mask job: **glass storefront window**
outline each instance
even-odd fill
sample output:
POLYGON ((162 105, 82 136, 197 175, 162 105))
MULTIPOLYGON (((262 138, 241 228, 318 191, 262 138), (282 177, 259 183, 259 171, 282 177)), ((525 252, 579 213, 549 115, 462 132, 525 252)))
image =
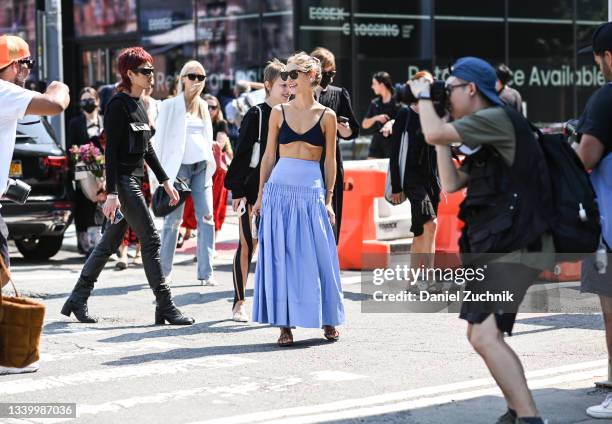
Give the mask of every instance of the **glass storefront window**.
POLYGON ((73 7, 75 36, 79 37, 94 36, 99 36, 132 32, 137 31, 136 4, 136 0, 75 0, 73 7))
MULTIPOLYGON (((383 70, 389 72, 395 82, 404 81, 419 69, 430 69, 440 78, 445 78, 448 64, 459 57, 469 55, 482 57, 493 65, 506 61, 515 72, 514 86, 523 94, 529 118, 538 122, 563 120, 572 117, 601 82, 591 55, 576 55, 576 50, 590 43, 591 33, 599 23, 607 20, 607 0, 472 0, 465 2, 450 0, 243 0, 121 0, 77 0, 74 5, 76 37, 89 55, 83 55, 83 78, 92 83, 97 79, 96 63, 113 62, 115 53, 106 58, 95 52, 101 44, 97 38, 87 47, 89 35, 112 35, 133 31, 129 46, 138 40, 154 55, 156 70, 156 96, 165 97, 169 83, 188 59, 196 58, 204 64, 208 73, 207 91, 229 94, 238 79, 259 80, 265 63, 273 57, 285 59, 296 50, 310 51, 317 46, 323 46, 335 53, 338 70, 335 83, 351 91, 357 116, 362 116, 372 95, 370 88, 372 73, 383 70)), ((34 4, 34 0, 0 0, 0 21, 14 25, 15 9, 34 4)), ((112 36, 113 47, 124 44, 112 36)), ((19 20, 32 26, 33 19, 19 20)))
POLYGON ((291 0, 246 1, 232 0, 222 1, 196 0, 197 22, 197 55, 208 70, 207 89, 214 93, 221 91, 227 96, 237 80, 259 81, 266 62, 274 57, 286 58, 293 50, 293 16, 291 0))
POLYGON ((36 51, 36 13, 35 0, 0 0, 0 34, 11 34, 20 36, 29 43, 31 53, 34 55, 36 51))
POLYGON ((273 58, 285 59, 292 54, 294 42, 293 37, 293 9, 292 0, 269 0, 262 3, 261 38, 262 42, 261 47, 263 58, 262 66, 269 60, 273 58))
POLYGON ((576 0, 576 16, 579 24, 583 21, 590 21, 591 24, 595 23, 596 24, 606 22, 608 19, 607 10, 608 4, 607 0, 576 0))
POLYGON ((527 106, 528 116, 533 120, 544 122, 550 122, 568 119, 574 114, 574 90, 572 81, 575 45, 573 38, 573 25, 569 24, 544 25, 524 23, 511 23, 509 27, 510 41, 510 66, 515 74, 514 87, 520 91, 527 106))
POLYGON ((355 64, 347 69, 353 69, 353 81, 351 93, 356 113, 359 118, 364 116, 374 94, 371 89, 372 77, 374 73, 381 71, 389 72, 394 83, 403 82, 420 69, 430 69, 433 56, 431 9, 432 1, 397 2, 392 0, 381 0, 377 1, 359 0, 354 3, 354 31, 347 25, 347 39, 354 35, 355 64))
POLYGON ((469 3, 453 0, 435 0, 435 14, 444 16, 449 15, 456 17, 459 16, 464 17, 466 20, 472 17, 503 17, 505 13, 504 10, 505 7, 504 0, 470 0, 469 3))
MULTIPOLYGON (((505 29, 503 17, 499 17, 497 21, 483 21, 439 20, 436 17, 435 26, 436 66, 437 70, 448 69, 448 65, 463 56, 475 56, 487 60, 494 66, 504 61, 505 53, 505 29)), ((438 78, 443 78, 447 73, 436 72, 438 78)))
POLYGON ((157 98, 163 98, 167 97, 175 79, 184 64, 191 59, 195 58, 195 31, 193 7, 193 0, 175 0, 171 2, 164 0, 147 0, 146 7, 142 7, 142 2, 138 12, 139 31, 142 44, 153 57, 155 69, 155 85, 153 96, 157 98))
POLYGON ((545 23, 549 19, 551 24, 558 23, 571 23, 573 16, 573 0, 508 0, 508 11, 511 22, 519 22, 520 18, 531 19, 534 23, 539 20, 539 23, 545 23))
POLYGON ((82 76, 83 86, 93 86, 97 83, 105 83, 107 80, 107 49, 95 49, 97 50, 87 51, 82 53, 82 76))
POLYGON ((152 34, 162 34, 166 35, 166 43, 169 44, 189 41, 193 42, 195 34, 193 23, 193 4, 191 0, 176 0, 169 2, 166 0, 147 0, 146 7, 141 7, 138 14, 139 30, 141 35, 146 36, 152 34))

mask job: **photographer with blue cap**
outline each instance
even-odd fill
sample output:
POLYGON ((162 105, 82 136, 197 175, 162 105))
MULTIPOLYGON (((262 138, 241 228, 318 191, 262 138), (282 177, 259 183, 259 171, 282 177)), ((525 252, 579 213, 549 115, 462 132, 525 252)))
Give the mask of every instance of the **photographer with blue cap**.
POLYGON ((468 322, 467 337, 474 349, 483 359, 504 394, 509 410, 497 420, 497 424, 543 423, 528 387, 520 360, 504 339, 504 333, 511 334, 517 311, 526 292, 542 270, 554 266, 554 245, 549 231, 549 220, 552 215, 550 179, 544 155, 528 122, 515 110, 503 105, 496 90, 496 72, 490 64, 480 58, 464 57, 455 63, 446 82, 446 103, 453 121, 448 123, 436 113, 434 102, 439 102, 437 93, 432 96, 431 85, 423 80, 409 82, 412 92, 418 100, 421 126, 427 143, 436 146, 438 168, 443 190, 447 192, 455 192, 467 187, 466 197, 460 207, 459 218, 465 222, 459 244, 463 264, 467 267, 483 267, 485 280, 467 282, 464 291, 477 295, 462 304, 460 317, 468 322), (460 150, 467 156, 457 169, 452 158, 450 144, 461 144, 460 150), (509 293, 501 302, 497 294, 509 293), (493 294, 493 300, 485 295, 493 294))

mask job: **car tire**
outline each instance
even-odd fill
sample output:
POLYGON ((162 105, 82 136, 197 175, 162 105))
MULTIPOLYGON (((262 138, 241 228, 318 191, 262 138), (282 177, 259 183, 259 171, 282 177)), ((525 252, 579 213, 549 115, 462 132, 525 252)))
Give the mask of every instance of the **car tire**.
POLYGON ((41 236, 37 238, 32 238, 15 240, 15 244, 20 253, 27 259, 34 260, 45 260, 52 257, 58 253, 62 246, 64 235, 58 236, 41 236))

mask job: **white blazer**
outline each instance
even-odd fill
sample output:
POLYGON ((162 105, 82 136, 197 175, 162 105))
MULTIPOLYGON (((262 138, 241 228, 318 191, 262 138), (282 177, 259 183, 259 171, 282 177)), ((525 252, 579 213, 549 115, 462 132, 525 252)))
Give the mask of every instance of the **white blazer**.
MULTIPOLYGON (((165 100, 159 105, 159 114, 155 123, 156 132, 152 144, 161 164, 172 184, 176 178, 183 159, 186 142, 186 110, 184 97, 184 93, 179 93, 176 97, 165 100)), ((206 159, 207 165, 205 173, 205 185, 208 186, 212 185, 212 178, 216 169, 216 165, 213 153, 213 131, 210 117, 206 108, 207 119, 204 119, 204 139, 207 145, 207 155, 206 159)), ((205 102, 201 98, 200 102, 205 102)))

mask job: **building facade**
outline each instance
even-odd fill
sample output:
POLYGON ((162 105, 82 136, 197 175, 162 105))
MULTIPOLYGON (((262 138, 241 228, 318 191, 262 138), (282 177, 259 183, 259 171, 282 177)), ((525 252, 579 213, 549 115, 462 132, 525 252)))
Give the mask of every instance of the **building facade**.
MULTIPOLYGON (((116 81, 116 58, 121 48, 141 44, 154 55, 156 71, 156 96, 163 97, 167 94, 169 85, 185 61, 195 57, 205 65, 208 75, 208 89, 214 93, 230 89, 235 81, 241 79, 258 80, 266 61, 274 57, 285 58, 296 50, 308 51, 321 44, 336 53, 338 70, 336 83, 351 89, 357 116, 362 117, 373 94, 370 89, 371 74, 386 69, 396 81, 404 81, 420 69, 428 69, 441 79, 447 74, 448 64, 459 57, 467 55, 479 56, 495 64, 505 62, 516 72, 513 85, 523 94, 529 119, 538 122, 557 122, 578 116, 588 97, 604 81, 590 55, 577 55, 579 48, 588 44, 594 27, 607 20, 607 0, 427 0, 63 0, 64 75, 74 93, 83 86, 116 81)), ((37 36, 37 9, 44 8, 44 0, 0 0, 0 33, 16 33, 22 35, 36 48, 37 36)))

